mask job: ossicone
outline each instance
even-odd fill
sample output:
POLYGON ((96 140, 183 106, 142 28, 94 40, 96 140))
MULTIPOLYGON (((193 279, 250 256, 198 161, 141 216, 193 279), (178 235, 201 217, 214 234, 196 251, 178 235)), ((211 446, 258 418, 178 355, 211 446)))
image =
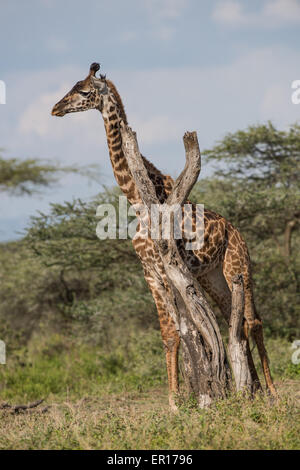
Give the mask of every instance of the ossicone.
POLYGON ((100 69, 100 64, 95 62, 91 64, 90 69, 90 74, 95 76, 97 71, 100 69))

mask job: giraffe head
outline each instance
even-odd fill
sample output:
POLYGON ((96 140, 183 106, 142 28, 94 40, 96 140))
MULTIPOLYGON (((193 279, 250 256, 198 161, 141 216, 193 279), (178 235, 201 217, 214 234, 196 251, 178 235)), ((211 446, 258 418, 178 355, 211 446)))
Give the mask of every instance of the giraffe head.
POLYGON ((63 116, 68 113, 83 111, 90 109, 97 109, 102 110, 103 102, 103 97, 108 94, 108 85, 105 76, 100 75, 100 78, 96 77, 96 72, 100 69, 100 65, 96 63, 91 64, 89 74, 84 80, 77 82, 74 86, 53 108, 51 114, 55 116, 63 116))

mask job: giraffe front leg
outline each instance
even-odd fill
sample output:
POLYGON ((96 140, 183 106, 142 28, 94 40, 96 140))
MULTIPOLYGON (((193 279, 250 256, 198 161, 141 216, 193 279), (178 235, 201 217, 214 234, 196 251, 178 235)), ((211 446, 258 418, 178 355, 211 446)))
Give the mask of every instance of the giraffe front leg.
POLYGON ((145 272, 145 278, 148 284, 155 302, 158 313, 161 333, 166 356, 166 361, 169 390, 169 404, 172 411, 177 411, 176 401, 176 397, 179 391, 178 366, 178 355, 180 342, 180 338, 174 321, 168 310, 168 309, 165 299, 168 294, 167 290, 162 283, 157 280, 155 276, 145 272))
POLYGON ((172 327, 172 332, 168 330, 167 335, 165 330, 161 326, 161 330, 166 356, 166 360, 168 377, 169 391, 169 404, 172 411, 177 411, 176 398, 179 391, 178 366, 178 356, 180 341, 180 339, 174 324, 174 330, 172 327))

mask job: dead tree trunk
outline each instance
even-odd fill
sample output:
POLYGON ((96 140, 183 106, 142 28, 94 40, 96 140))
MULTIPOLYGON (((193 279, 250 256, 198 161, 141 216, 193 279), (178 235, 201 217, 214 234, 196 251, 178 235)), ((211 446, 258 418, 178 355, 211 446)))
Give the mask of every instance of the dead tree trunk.
MULTIPOLYGON (((171 229, 171 236, 169 240, 159 239, 153 241, 160 254, 171 289, 168 295, 168 302, 176 317, 177 323, 184 348, 185 372, 189 386, 198 400, 200 406, 206 406, 214 399, 224 397, 230 385, 231 376, 223 342, 215 316, 204 296, 198 283, 191 273, 179 254, 177 245, 171 229)), ((153 184, 149 177, 138 148, 135 134, 128 126, 123 126, 122 131, 123 150, 136 185, 144 205, 150 213, 152 204, 159 204, 153 184)), ((174 204, 183 205, 198 177, 200 170, 200 152, 196 133, 185 133, 184 140, 186 155, 186 164, 183 171, 176 181, 172 191, 165 204, 165 209, 174 204)))
POLYGON ((237 391, 248 391, 251 393, 253 389, 253 382, 248 363, 247 352, 247 341, 243 334, 244 300, 243 280, 242 275, 236 275, 232 280, 232 305, 230 322, 229 327, 229 337, 228 350, 229 354, 237 391))
MULTIPOLYGON (((183 348, 185 375, 189 389, 193 392, 200 406, 207 406, 215 399, 224 397, 232 385, 231 374, 224 346, 216 318, 205 297, 199 284, 180 255, 172 226, 169 239, 153 239, 156 248, 160 254, 168 280, 169 287, 166 291, 166 298, 170 314, 174 319, 180 335, 183 348)), ((242 333, 242 324, 244 316, 244 296, 242 275, 233 278, 232 301, 232 314, 230 322, 229 339, 229 353, 237 390, 253 390, 253 382, 250 371, 247 356, 247 343, 242 333)), ((185 168, 177 179, 165 203, 160 207, 163 213, 170 212, 170 207, 176 205, 182 206, 186 200, 198 177, 201 167, 201 157, 196 132, 187 133, 183 137, 186 155, 186 161, 185 168)), ((160 205, 154 186, 149 177, 139 150, 135 133, 128 127, 124 125, 121 130, 122 134, 123 148, 129 167, 143 203, 150 213, 152 204, 160 205)), ((171 224, 174 224, 174 212, 171 224)))

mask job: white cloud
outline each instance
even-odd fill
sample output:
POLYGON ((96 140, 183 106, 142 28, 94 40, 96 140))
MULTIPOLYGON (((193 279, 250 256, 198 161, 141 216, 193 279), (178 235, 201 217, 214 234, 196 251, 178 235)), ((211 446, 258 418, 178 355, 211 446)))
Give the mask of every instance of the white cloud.
POLYGON ((22 138, 28 136, 33 139, 37 137, 45 140, 50 140, 54 143, 56 142, 58 146, 60 142, 72 141, 74 135, 81 135, 83 132, 89 144, 98 142, 99 127, 95 120, 91 120, 91 115, 87 112, 75 113, 72 115, 67 115, 64 119, 51 116, 51 111, 54 104, 63 97, 66 93, 74 85, 66 82, 60 86, 58 90, 50 93, 44 93, 40 95, 28 105, 20 116, 17 130, 21 135, 22 138))
POLYGON ((50 137, 52 133, 54 139, 61 136, 62 132, 57 133, 57 128, 55 134, 54 132, 53 125, 54 121, 50 114, 51 109, 57 100, 58 96, 63 96, 68 88, 68 84, 65 83, 61 85, 57 92, 45 93, 40 95, 31 103, 28 106, 23 112, 19 120, 19 130, 21 134, 35 134, 41 137, 50 137))
POLYGON ((269 0, 266 4, 263 10, 263 15, 266 17, 264 18, 273 20, 279 24, 283 22, 294 23, 300 23, 300 0, 269 0))
POLYGON ((151 25, 151 36, 159 40, 164 41, 168 41, 172 39, 176 31, 176 24, 178 20, 182 15, 183 12, 187 7, 190 1, 191 0, 144 0, 143 5, 145 6, 151 25))
POLYGON ((260 10, 261 11, 247 11, 245 7, 245 3, 240 0, 222 0, 217 3, 213 11, 212 16, 215 21, 222 24, 230 26, 243 27, 243 26, 269 28, 283 27, 289 24, 296 24, 300 23, 300 0, 265 0, 260 10))
MULTIPOLYGON (((28 73, 14 78, 10 85, 11 94, 14 98, 14 102, 10 104, 11 110, 15 109, 11 121, 10 128, 7 128, 5 133, 10 135, 10 145, 4 144, 11 150, 12 143, 16 152, 22 155, 30 154, 45 158, 56 156, 62 161, 70 163, 82 163, 83 157, 91 163, 99 160, 99 149, 105 149, 104 133, 102 119, 98 110, 91 113, 86 112, 67 115, 63 118, 59 118, 51 116, 51 110, 54 104, 64 96, 78 80, 84 78, 86 74, 82 70, 69 67, 63 67, 59 69, 28 73), (88 145, 89 152, 85 151, 88 145), (81 138, 84 134, 85 139, 81 138)), ((107 152, 102 152, 105 157, 107 152)))
POLYGON ((214 8, 212 16, 215 21, 226 24, 240 24, 244 22, 246 17, 240 2, 236 0, 227 0, 225 1, 219 1, 214 8))
POLYGON ((170 116, 166 114, 156 114, 148 118, 144 118, 137 114, 130 116, 130 120, 134 125, 135 129, 139 129, 139 134, 141 142, 143 142, 144 145, 172 141, 180 136, 181 130, 181 124, 179 120, 170 116))
MULTIPOLYGON (((183 67, 142 70, 111 70, 107 75, 116 83, 124 102, 130 125, 137 131, 141 152, 159 168, 171 174, 178 174, 184 164, 184 152, 181 138, 186 130, 197 130, 201 149, 208 148, 225 134, 269 119, 278 127, 283 128, 300 118, 300 105, 291 104, 292 80, 299 79, 298 54, 283 48, 267 48, 252 51, 227 65, 183 67)), ((77 163, 81 165, 99 162, 104 181, 108 185, 113 183, 113 175, 109 159, 103 123, 99 111, 76 113, 57 118, 50 115, 52 106, 79 80, 86 75, 86 71, 69 67, 63 67, 58 69, 27 73, 23 71, 6 82, 10 90, 8 104, 0 109, 8 115, 0 127, 0 143, 14 156, 31 156, 58 160, 63 164, 77 163)), ((64 187, 51 195, 50 200, 68 200, 74 197, 84 197, 97 191, 96 186, 89 190, 87 183, 72 176, 64 181, 64 187)), ((36 199, 31 209, 19 199, 15 204, 13 213, 10 204, 3 204, 3 217, 11 213, 20 218, 43 205, 36 199)), ((208 168, 203 168, 202 177, 206 174, 208 168)))
POLYGON ((186 7, 190 0, 144 0, 146 8, 151 15, 156 18, 163 19, 173 19, 178 18, 186 7))
MULTIPOLYGON (((300 107, 291 104, 291 82, 298 77, 297 58, 296 54, 283 49, 274 50, 270 48, 254 51, 225 66, 162 68, 142 71, 130 70, 112 70, 107 77, 115 80, 124 102, 130 124, 137 130, 141 144, 149 148, 153 145, 172 143, 180 145, 181 138, 185 130, 198 129, 202 133, 205 146, 211 145, 214 140, 226 131, 233 130, 261 120, 274 119, 277 125, 286 125, 296 120, 300 115, 300 107)), ((97 111, 71 114, 61 118, 50 116, 51 108, 71 87, 74 83, 86 75, 81 71, 65 68, 58 70, 20 78, 12 91, 16 97, 16 119, 10 131, 13 137, 10 141, 21 148, 23 153, 32 154, 32 150, 39 156, 60 155, 64 161, 81 163, 82 157, 102 163, 110 174, 107 146, 101 116, 97 111), (22 104, 23 89, 33 95, 22 104), (37 91, 36 83, 43 83, 37 91)))

